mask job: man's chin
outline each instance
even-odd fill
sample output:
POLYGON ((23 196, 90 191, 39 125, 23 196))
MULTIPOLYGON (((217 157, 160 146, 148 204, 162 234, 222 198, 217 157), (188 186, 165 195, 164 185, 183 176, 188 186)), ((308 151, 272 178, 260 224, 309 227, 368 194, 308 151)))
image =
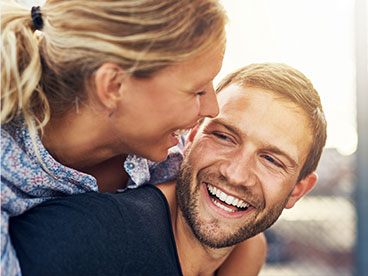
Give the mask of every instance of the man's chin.
POLYGON ((254 232, 248 232, 244 224, 240 226, 233 224, 229 225, 230 220, 239 221, 239 218, 225 218, 221 215, 216 219, 213 214, 218 215, 216 212, 208 212, 212 214, 206 218, 208 219, 203 218, 200 209, 206 209, 204 208, 199 208, 198 195, 200 194, 201 186, 193 184, 194 180, 192 173, 192 167, 184 161, 180 172, 177 179, 176 194, 178 205, 182 215, 195 237, 201 244, 211 248, 223 248, 232 246, 254 235, 254 232), (194 187, 194 191, 191 191, 190 187, 194 187))
POLYGON ((191 223, 188 221, 186 222, 190 224, 190 226, 194 235, 201 244, 206 246, 210 248, 217 249, 229 247, 233 246, 257 234, 253 231, 251 232, 247 232, 243 229, 236 232, 232 231, 230 234, 227 230, 222 230, 220 226, 215 224, 210 225, 208 224, 198 222, 196 223, 191 223))

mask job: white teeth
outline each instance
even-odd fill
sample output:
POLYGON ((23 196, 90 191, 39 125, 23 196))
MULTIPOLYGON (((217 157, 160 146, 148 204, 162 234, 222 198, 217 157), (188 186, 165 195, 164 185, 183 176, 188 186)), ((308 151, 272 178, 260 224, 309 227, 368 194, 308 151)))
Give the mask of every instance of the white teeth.
POLYGON ((211 199, 214 204, 220 208, 228 212, 235 212, 235 210, 229 209, 231 208, 225 206, 217 201, 218 200, 212 199, 211 199))
POLYGON ((235 199, 232 204, 234 204, 236 207, 239 201, 238 199, 235 199))
POLYGON ((225 201, 226 203, 230 205, 231 204, 232 204, 235 199, 234 197, 230 196, 228 196, 225 201))
MULTIPOLYGON (((242 200, 229 195, 228 195, 222 191, 213 186, 209 184, 207 184, 208 191, 213 195, 223 202, 224 202, 229 205, 235 206, 239 208, 244 208, 249 207, 249 204, 248 204, 242 200)), ((221 204, 217 202, 217 204, 215 203, 217 206, 221 204)), ((231 209, 224 206, 222 207, 226 207, 227 209, 231 209)), ((215 199, 214 202, 216 202, 215 199)))
POLYGON ((220 198, 221 194, 221 191, 217 189, 215 194, 216 196, 216 197, 220 198))
POLYGON ((220 199, 220 200, 225 202, 227 198, 227 195, 223 192, 221 190, 220 199))

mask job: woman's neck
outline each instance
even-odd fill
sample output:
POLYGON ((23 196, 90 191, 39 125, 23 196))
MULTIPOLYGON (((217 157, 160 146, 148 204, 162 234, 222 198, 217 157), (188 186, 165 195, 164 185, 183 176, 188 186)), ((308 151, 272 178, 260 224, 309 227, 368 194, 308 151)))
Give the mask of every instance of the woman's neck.
POLYGON ((117 190, 126 188, 129 177, 124 169, 123 165, 126 158, 126 154, 125 156, 116 156, 94 166, 82 169, 82 171, 95 177, 97 182, 98 186, 100 192, 116 192, 117 190))
POLYGON ((92 120, 87 120, 77 114, 73 114, 69 119, 66 115, 61 119, 54 119, 45 127, 44 134, 41 139, 45 147, 54 158, 59 162, 64 165, 91 175, 95 177, 100 191, 109 192, 113 192, 119 189, 126 187, 128 176, 124 170, 123 165, 127 154, 118 151, 108 130, 104 128, 105 124, 96 117, 92 120))
POLYGON ((73 168, 79 170, 82 168, 93 166, 122 153, 115 151, 114 150, 111 139, 110 140, 106 134, 107 130, 103 129, 104 124, 102 122, 98 122, 99 118, 95 118, 95 120, 87 119, 83 116, 74 113, 70 116, 64 116, 59 119, 52 119, 47 125, 44 130, 44 134, 41 139, 45 147, 54 158, 62 164, 73 168))

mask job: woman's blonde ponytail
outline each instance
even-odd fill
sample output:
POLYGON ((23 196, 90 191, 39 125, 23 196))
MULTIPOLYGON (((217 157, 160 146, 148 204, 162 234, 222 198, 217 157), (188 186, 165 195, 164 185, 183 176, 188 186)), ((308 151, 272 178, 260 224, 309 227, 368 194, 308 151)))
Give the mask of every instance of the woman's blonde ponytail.
POLYGON ((38 39, 35 33, 30 11, 23 8, 14 3, 8 3, 1 2, 1 41, 2 45, 1 50, 1 124, 9 122, 19 115, 23 117, 31 133, 34 134, 46 124, 50 117, 50 109, 48 101, 40 85, 40 81, 42 73, 42 68, 38 45, 38 39))

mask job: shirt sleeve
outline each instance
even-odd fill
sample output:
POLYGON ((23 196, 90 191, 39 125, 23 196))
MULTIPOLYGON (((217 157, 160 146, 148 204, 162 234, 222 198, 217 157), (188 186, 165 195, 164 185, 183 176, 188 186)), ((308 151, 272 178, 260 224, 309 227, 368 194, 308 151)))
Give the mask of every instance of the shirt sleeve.
MULTIPOLYGON (((177 177, 183 157, 184 144, 185 140, 185 135, 180 136, 178 145, 170 149, 169 153, 168 158, 164 161, 157 163, 138 156, 132 155, 128 156, 124 163, 124 170, 128 173, 129 177, 127 188, 129 189, 136 188, 142 185, 147 184, 157 184, 166 182, 174 180, 177 177)), ((121 193, 124 189, 120 190, 121 193)))
POLYGON ((184 139, 182 136, 178 145, 170 149, 170 152, 167 159, 163 162, 157 163, 150 167, 150 179, 149 184, 157 184, 175 180, 178 174, 183 158, 184 139))

